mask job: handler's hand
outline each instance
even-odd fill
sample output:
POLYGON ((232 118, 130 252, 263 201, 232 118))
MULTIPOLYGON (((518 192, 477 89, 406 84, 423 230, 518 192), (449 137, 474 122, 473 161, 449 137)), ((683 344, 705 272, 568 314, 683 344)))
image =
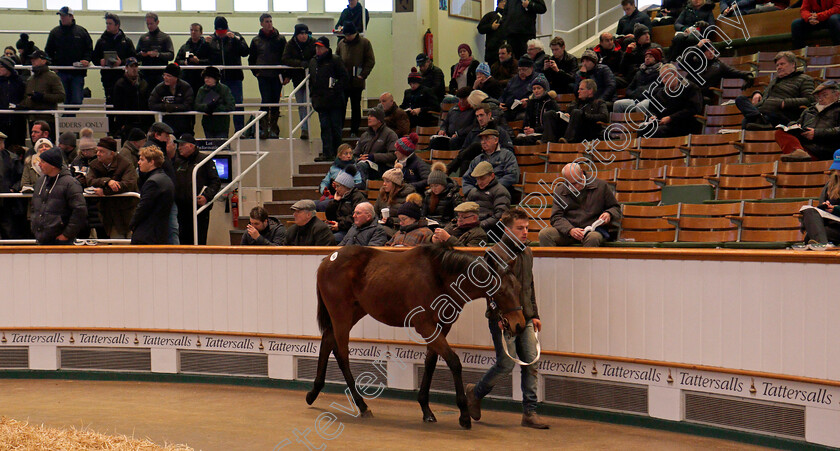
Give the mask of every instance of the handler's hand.
POLYGON ((537 318, 533 318, 532 321, 534 328, 536 332, 540 332, 541 330, 541 321, 537 318))

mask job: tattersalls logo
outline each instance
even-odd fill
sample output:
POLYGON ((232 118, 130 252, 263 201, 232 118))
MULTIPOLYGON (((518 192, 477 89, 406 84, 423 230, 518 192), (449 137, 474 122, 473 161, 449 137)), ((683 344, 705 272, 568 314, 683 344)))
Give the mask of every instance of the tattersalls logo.
POLYGON ((266 349, 269 352, 276 352, 296 354, 309 354, 313 355, 318 353, 318 348, 315 343, 311 341, 303 343, 290 343, 285 341, 275 340, 267 340, 268 345, 266 349))
POLYGON ((207 348, 228 349, 251 350, 256 349, 255 342, 250 338, 224 338, 204 337, 204 341, 203 346, 207 348))
POLYGON ((123 333, 115 335, 106 335, 94 333, 78 333, 78 344, 85 344, 108 345, 128 345, 131 343, 127 334, 123 333))
POLYGON ((759 393, 766 397, 786 401, 793 401, 808 402, 818 404, 830 405, 832 402, 832 395, 824 388, 809 390, 803 390, 792 387, 783 382, 778 382, 762 381, 757 389, 759 393))
POLYGON ((679 371, 677 380, 680 385, 695 388, 703 388, 736 393, 743 393, 745 385, 738 376, 708 376, 701 374, 692 373, 687 371, 679 371))
POLYGON ((587 370, 587 365, 583 362, 579 360, 576 360, 564 362, 557 362, 547 359, 542 359, 536 364, 539 371, 544 372, 557 374, 561 373, 566 374, 573 374, 584 375, 587 370))
POLYGON ((656 383, 662 381, 662 372, 658 369, 654 367, 649 367, 643 370, 623 366, 611 363, 602 363, 601 368, 603 376, 623 379, 633 381, 643 381, 656 383))
POLYGON ((17 333, 13 332, 9 334, 8 344, 62 344, 66 342, 66 338, 63 334, 59 332, 47 334, 27 333, 17 333))
POLYGON ((193 344, 193 339, 186 335, 183 335, 179 337, 175 337, 151 335, 143 335, 139 344, 146 346, 178 347, 191 347, 193 344))

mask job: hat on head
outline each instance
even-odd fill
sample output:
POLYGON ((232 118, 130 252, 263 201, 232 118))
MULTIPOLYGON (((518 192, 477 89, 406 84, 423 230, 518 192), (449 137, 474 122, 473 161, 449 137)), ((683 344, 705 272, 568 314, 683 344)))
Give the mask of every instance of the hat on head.
POLYGON ((136 57, 130 57, 126 59, 125 64, 126 67, 137 65, 138 67, 140 64, 136 57))
POLYGON ((307 25, 302 23, 299 23, 294 26, 294 36, 292 37, 296 37, 299 34, 304 33, 308 33, 309 29, 307 25))
POLYGON ((214 20, 214 29, 217 30, 228 30, 228 23, 225 17, 221 16, 217 16, 214 20))
POLYGON ((490 66, 485 62, 481 62, 483 63, 480 63, 476 70, 476 74, 482 74, 488 77, 492 76, 491 75, 491 71, 490 66))
POLYGON ((7 135, 6 135, 2 132, 0 132, 0 139, 4 139, 8 138, 7 135))
POLYGON ((175 77, 179 77, 181 72, 180 66, 176 63, 172 62, 168 64, 167 63, 166 69, 165 67, 164 73, 175 77))
POLYGON ((408 82, 409 84, 414 83, 421 83, 422 81, 422 75, 418 71, 416 67, 412 67, 409 75, 408 76, 408 82))
POLYGON ((836 90, 834 91, 840 90, 840 86, 838 84, 835 80, 829 80, 822 83, 815 88, 812 94, 815 95, 821 91, 827 89, 836 90))
POLYGON ((463 43, 459 45, 457 49, 457 50, 459 54, 461 50, 464 49, 468 51, 469 55, 472 55, 472 51, 469 45, 465 43, 463 43))
POLYGON ((201 76, 203 78, 207 77, 211 77, 217 80, 218 82, 221 78, 221 75, 220 70, 216 67, 212 66, 208 66, 202 71, 201 76))
POLYGON ((63 158, 61 152, 58 148, 53 147, 41 153, 39 156, 41 160, 55 167, 60 169, 63 164, 63 158))
POLYGON ((377 106, 375 107, 370 109, 368 113, 368 117, 374 117, 380 122, 385 122, 385 113, 381 106, 377 106))
POLYGON ((538 73, 536 77, 532 80, 531 85, 532 86, 538 85, 542 87, 546 92, 550 89, 549 84, 546 78, 542 73, 538 73))
POLYGON ((57 15, 74 15, 74 11, 68 6, 64 6, 58 10, 57 15))
POLYGON ((596 64, 600 63, 599 62, 599 58, 597 54, 594 50, 590 49, 586 49, 588 50, 585 50, 580 58, 581 62, 585 59, 588 59, 596 64))
POLYGON ((58 144, 76 147, 76 135, 72 132, 68 131, 61 133, 58 139, 58 144))
POLYGON ((154 122, 150 128, 153 133, 164 133, 173 134, 174 132, 172 128, 167 124, 163 122, 154 122))
POLYGON ((403 186, 404 181, 403 174, 401 168, 394 168, 390 169, 383 174, 382 179, 389 181, 397 185, 403 186))
POLYGON ((460 99, 467 99, 472 91, 473 91, 472 87, 468 86, 463 86, 465 87, 458 88, 455 93, 456 97, 460 99))
POLYGON ((291 210, 296 211, 316 211, 316 205, 314 201, 309 199, 304 199, 296 202, 291 206, 291 210))
POLYGON ((97 146, 115 152, 117 151, 117 143, 115 139, 106 136, 100 139, 97 146))
POLYGON ((483 162, 478 163, 471 173, 470 175, 473 177, 480 177, 489 174, 494 173, 492 164, 486 161, 481 161, 483 162))
POLYGON ((453 210, 457 213, 461 213, 478 212, 480 208, 477 202, 467 201, 469 202, 464 202, 456 206, 453 210))
POLYGON ((33 147, 36 152, 37 152, 37 150, 40 146, 45 144, 52 148, 53 146, 52 142, 47 138, 39 138, 35 143, 33 147))
POLYGON ((638 40, 642 35, 651 33, 648 27, 640 23, 636 23, 633 28, 633 34, 636 40, 638 41, 638 40))
POLYGON ((27 33, 21 33, 20 38, 16 43, 15 48, 20 49, 29 50, 29 48, 35 45, 30 41, 29 36, 27 33))
POLYGON ((473 109, 478 109, 479 105, 481 105, 489 96, 484 92, 480 90, 473 90, 467 98, 468 103, 472 106, 473 109))
POLYGON ((832 170, 836 170, 840 169, 840 149, 839 149, 834 153, 833 158, 833 162, 829 169, 832 170))
POLYGON ((397 214, 398 216, 403 215, 407 216, 416 220, 419 220, 422 214, 421 207, 415 203, 410 201, 408 201, 399 207, 397 214))
POLYGON ((15 70, 14 69, 15 61, 11 58, 7 56, 2 56, 4 57, 0 57, 0 66, 4 67, 6 69, 11 72, 15 70))
POLYGON ((645 57, 649 54, 653 56, 654 60, 657 62, 661 62, 663 57, 662 51, 660 48, 650 47, 645 53, 645 57))
POLYGON ((441 162, 436 162, 432 165, 430 174, 427 180, 429 184, 447 185, 447 181, 446 166, 441 162))
POLYGON ((498 130, 494 128, 487 127, 486 129, 479 133, 478 137, 485 136, 500 136, 500 134, 498 130))
POLYGON ((330 49, 330 43, 329 39, 325 36, 321 36, 316 40, 315 44, 316 46, 320 46, 325 48, 330 49))
POLYGON ((145 140, 147 137, 145 133, 141 130, 138 128, 132 128, 129 132, 127 136, 127 140, 130 141, 136 141, 145 140))
POLYGON ((189 143, 195 145, 197 143, 195 138, 193 134, 191 133, 184 133, 179 138, 174 141, 177 143, 189 143))
POLYGON ((47 60, 49 59, 45 52, 42 50, 35 50, 28 56, 31 58, 35 58, 47 60))
POLYGON ((413 132, 409 134, 409 135, 399 139, 395 144, 395 151, 407 156, 412 154, 415 152, 417 144, 419 141, 419 136, 413 132))
POLYGON ((337 183, 348 188, 352 188, 355 186, 355 182, 354 177, 357 171, 355 165, 349 165, 336 176, 335 181, 337 183))
POLYGON ((416 56, 416 66, 420 66, 424 63, 429 60, 428 56, 424 53, 421 53, 416 56))
POLYGON ((358 32, 355 25, 352 21, 347 21, 344 25, 342 30, 344 35, 346 35, 357 34, 358 32))
POLYGON ((519 59, 518 63, 518 67, 531 67, 535 66, 533 61, 529 56, 525 55, 519 59))
POLYGON ((86 127, 80 130, 80 137, 78 141, 78 148, 81 150, 88 150, 96 148, 97 142, 93 138, 93 133, 92 129, 86 127))

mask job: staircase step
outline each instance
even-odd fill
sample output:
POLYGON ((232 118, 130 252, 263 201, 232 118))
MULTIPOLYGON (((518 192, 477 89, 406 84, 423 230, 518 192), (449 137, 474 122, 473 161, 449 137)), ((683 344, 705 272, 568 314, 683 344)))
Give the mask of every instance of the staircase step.
POLYGON ((245 230, 234 229, 229 230, 230 245, 236 246, 241 244, 242 237, 245 233, 245 230))
POLYGON ((322 178, 330 168, 333 162, 314 162, 312 163, 303 163, 299 165, 298 169, 298 173, 303 174, 319 174, 322 178))
POLYGON ((318 192, 318 186, 307 186, 305 187, 277 188, 272 191, 272 201, 297 201, 303 199, 319 200, 320 196, 318 192))
POLYGON ((277 201, 267 202, 263 205, 269 215, 276 216, 291 216, 292 214, 291 206, 296 202, 290 200, 288 201, 277 201))
POLYGON ((320 184, 326 171, 325 170, 324 174, 295 174, 292 178, 294 187, 315 186, 320 186, 320 184))

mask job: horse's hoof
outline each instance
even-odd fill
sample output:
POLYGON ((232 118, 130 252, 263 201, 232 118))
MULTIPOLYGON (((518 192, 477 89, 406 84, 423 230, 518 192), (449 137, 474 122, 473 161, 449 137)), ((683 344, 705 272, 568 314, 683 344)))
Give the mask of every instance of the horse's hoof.
POLYGON ((318 395, 318 394, 312 392, 308 392, 306 395, 306 401, 308 405, 312 405, 316 399, 318 395))
POLYGON ((431 423, 436 423, 437 421, 437 420, 434 414, 430 413, 429 415, 424 416, 424 422, 431 423))
POLYGON ((366 418, 373 418, 373 414, 371 410, 369 409, 362 412, 361 413, 361 417, 366 418))
POLYGON ((471 429, 471 420, 469 416, 461 416, 459 419, 459 423, 462 428, 467 429, 471 429))

